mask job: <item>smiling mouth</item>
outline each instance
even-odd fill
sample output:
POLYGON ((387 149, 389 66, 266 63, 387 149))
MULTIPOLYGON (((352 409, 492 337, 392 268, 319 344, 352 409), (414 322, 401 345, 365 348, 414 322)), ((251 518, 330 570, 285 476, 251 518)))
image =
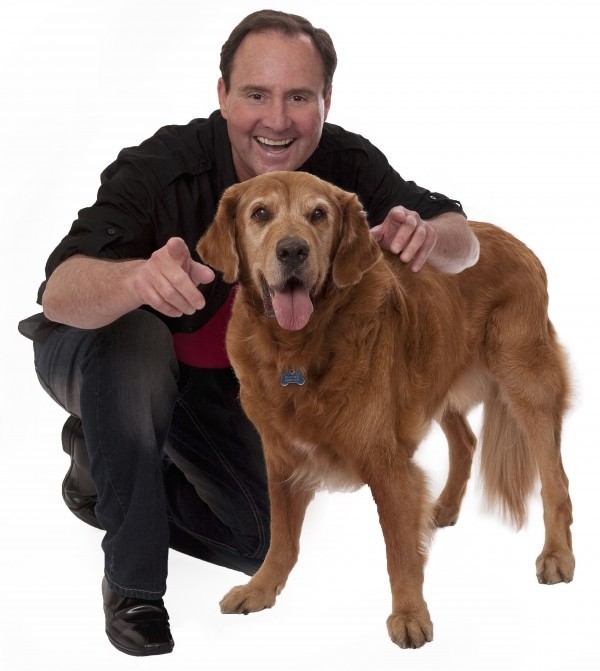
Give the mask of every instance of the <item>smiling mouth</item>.
POLYGON ((296 140, 296 138, 290 138, 279 140, 274 140, 260 136, 254 136, 254 140, 261 146, 272 151, 281 152, 290 147, 296 140))

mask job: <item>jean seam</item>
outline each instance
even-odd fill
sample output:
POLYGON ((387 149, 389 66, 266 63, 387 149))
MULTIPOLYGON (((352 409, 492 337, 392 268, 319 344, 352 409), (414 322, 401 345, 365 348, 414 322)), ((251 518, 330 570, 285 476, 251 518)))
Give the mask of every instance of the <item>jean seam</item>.
POLYGON ((179 397, 178 402, 188 415, 196 428, 202 435, 212 450, 223 466, 231 476, 240 489, 248 503, 256 524, 259 542, 256 551, 247 557, 254 558, 262 555, 266 545, 266 535, 263 523, 260 514, 259 509, 255 502, 253 497, 244 484, 243 480, 239 477, 234 469, 220 451, 202 425, 197 421, 195 416, 183 399, 179 397))
MULTIPOLYGON (((100 376, 96 375, 96 420, 96 433, 98 444, 98 452, 101 456, 104 463, 106 476, 106 480, 110 487, 120 508, 123 519, 126 515, 126 510, 114 485, 111 478, 111 471, 101 436, 100 425, 100 376)), ((100 339, 104 338, 103 334, 99 332, 94 340, 91 350, 91 354, 94 360, 94 366, 98 369, 98 362, 99 356, 98 352, 100 339)), ((107 565, 113 568, 115 563, 114 551, 112 549, 110 558, 107 557, 107 565)), ((111 579, 114 584, 119 584, 111 579)))
MULTIPOLYGON (((165 591, 165 587, 156 590, 152 590, 144 588, 142 589, 134 587, 132 588, 128 587, 124 587, 116 581, 107 575, 107 580, 113 585, 124 592, 133 592, 149 594, 155 594, 161 596, 165 591)), ((141 596, 137 598, 142 598, 141 596)))
POLYGON ((257 555, 256 551, 250 554, 244 553, 240 551, 239 547, 235 547, 198 533, 180 524, 176 518, 169 514, 167 515, 169 522, 187 534, 201 541, 207 545, 226 551, 232 554, 250 559, 255 559, 257 555))

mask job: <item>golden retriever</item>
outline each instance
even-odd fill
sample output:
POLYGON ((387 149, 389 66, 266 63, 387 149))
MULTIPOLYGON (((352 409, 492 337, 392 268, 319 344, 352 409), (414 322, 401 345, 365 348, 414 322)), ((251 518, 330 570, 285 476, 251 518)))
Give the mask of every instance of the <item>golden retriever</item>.
POLYGON ((540 475, 546 539, 536 565, 538 581, 547 584, 572 581, 575 563, 571 539, 572 509, 560 453, 561 421, 568 402, 568 376, 565 358, 547 314, 546 275, 540 262, 525 245, 500 228, 484 223, 470 223, 481 247, 479 263, 457 275, 442 274, 426 264, 417 274, 392 254, 381 250, 370 234, 366 216, 356 196, 303 172, 265 174, 227 189, 212 224, 197 247, 203 261, 223 273, 226 282, 239 284, 227 336, 228 353, 240 382, 242 407, 261 435, 267 468, 271 509, 271 545, 263 565, 246 585, 234 588, 221 600, 221 612, 245 614, 273 606, 297 560, 301 527, 307 506, 319 487, 354 489, 366 483, 372 491, 384 536, 392 595, 392 612, 387 621, 390 638, 402 648, 417 648, 432 640, 433 628, 422 590, 428 538, 433 527, 455 524, 469 475, 476 441, 464 415, 478 402, 484 405, 481 445, 481 463, 485 494, 520 526, 525 519, 527 499, 540 475), (438 420, 449 442, 450 461, 448 481, 434 506, 430 505, 424 474, 411 458, 434 420, 438 420))

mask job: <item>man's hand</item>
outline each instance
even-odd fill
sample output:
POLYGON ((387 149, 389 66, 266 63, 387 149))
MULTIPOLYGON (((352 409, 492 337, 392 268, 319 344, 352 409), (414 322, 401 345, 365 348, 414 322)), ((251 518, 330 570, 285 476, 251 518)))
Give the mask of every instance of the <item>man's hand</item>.
POLYGON ((372 228, 371 233, 381 247, 398 255, 402 261, 411 264, 411 271, 418 272, 426 262, 441 272, 454 274, 474 265, 479 257, 479 242, 469 225, 467 220, 462 214, 453 212, 446 213, 426 221, 422 220, 419 214, 400 206, 393 208, 381 224, 372 228))
POLYGON ((381 247, 399 255, 402 262, 411 263, 411 269, 415 272, 419 271, 423 266, 437 242, 437 234, 433 227, 427 222, 422 220, 418 213, 407 209, 401 206, 393 208, 382 223, 372 228, 371 233, 381 247))
POLYGON ((141 304, 145 304, 170 317, 178 317, 184 314, 190 315, 205 306, 205 300, 197 285, 211 283, 215 277, 214 272, 206 266, 192 260, 189 251, 183 239, 174 237, 170 239, 166 245, 154 252, 150 258, 140 266, 133 280, 133 286, 139 297, 141 304))
POLYGON ((205 306, 205 300, 196 285, 213 282, 215 276, 210 268, 193 261, 184 241, 179 238, 172 238, 148 260, 138 259, 119 261, 75 255, 58 266, 49 278, 42 298, 44 313, 51 320, 81 328, 97 328, 107 325, 127 313, 144 305, 148 305, 167 316, 176 317, 186 314, 190 315, 205 306))

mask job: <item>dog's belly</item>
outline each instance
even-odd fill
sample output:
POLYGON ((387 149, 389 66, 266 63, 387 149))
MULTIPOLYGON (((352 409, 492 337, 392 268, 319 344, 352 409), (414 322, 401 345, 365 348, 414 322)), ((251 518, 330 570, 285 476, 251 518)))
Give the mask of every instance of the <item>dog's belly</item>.
POLYGON ((440 417, 445 407, 462 413, 466 413, 484 400, 484 393, 488 383, 484 372, 476 367, 472 367, 466 371, 456 379, 448 392, 442 409, 439 413, 440 417))
POLYGON ((345 491, 349 492, 358 490, 364 483, 352 470, 349 466, 333 453, 317 445, 304 442, 296 441, 293 445, 297 461, 290 480, 296 486, 312 490, 345 491))

